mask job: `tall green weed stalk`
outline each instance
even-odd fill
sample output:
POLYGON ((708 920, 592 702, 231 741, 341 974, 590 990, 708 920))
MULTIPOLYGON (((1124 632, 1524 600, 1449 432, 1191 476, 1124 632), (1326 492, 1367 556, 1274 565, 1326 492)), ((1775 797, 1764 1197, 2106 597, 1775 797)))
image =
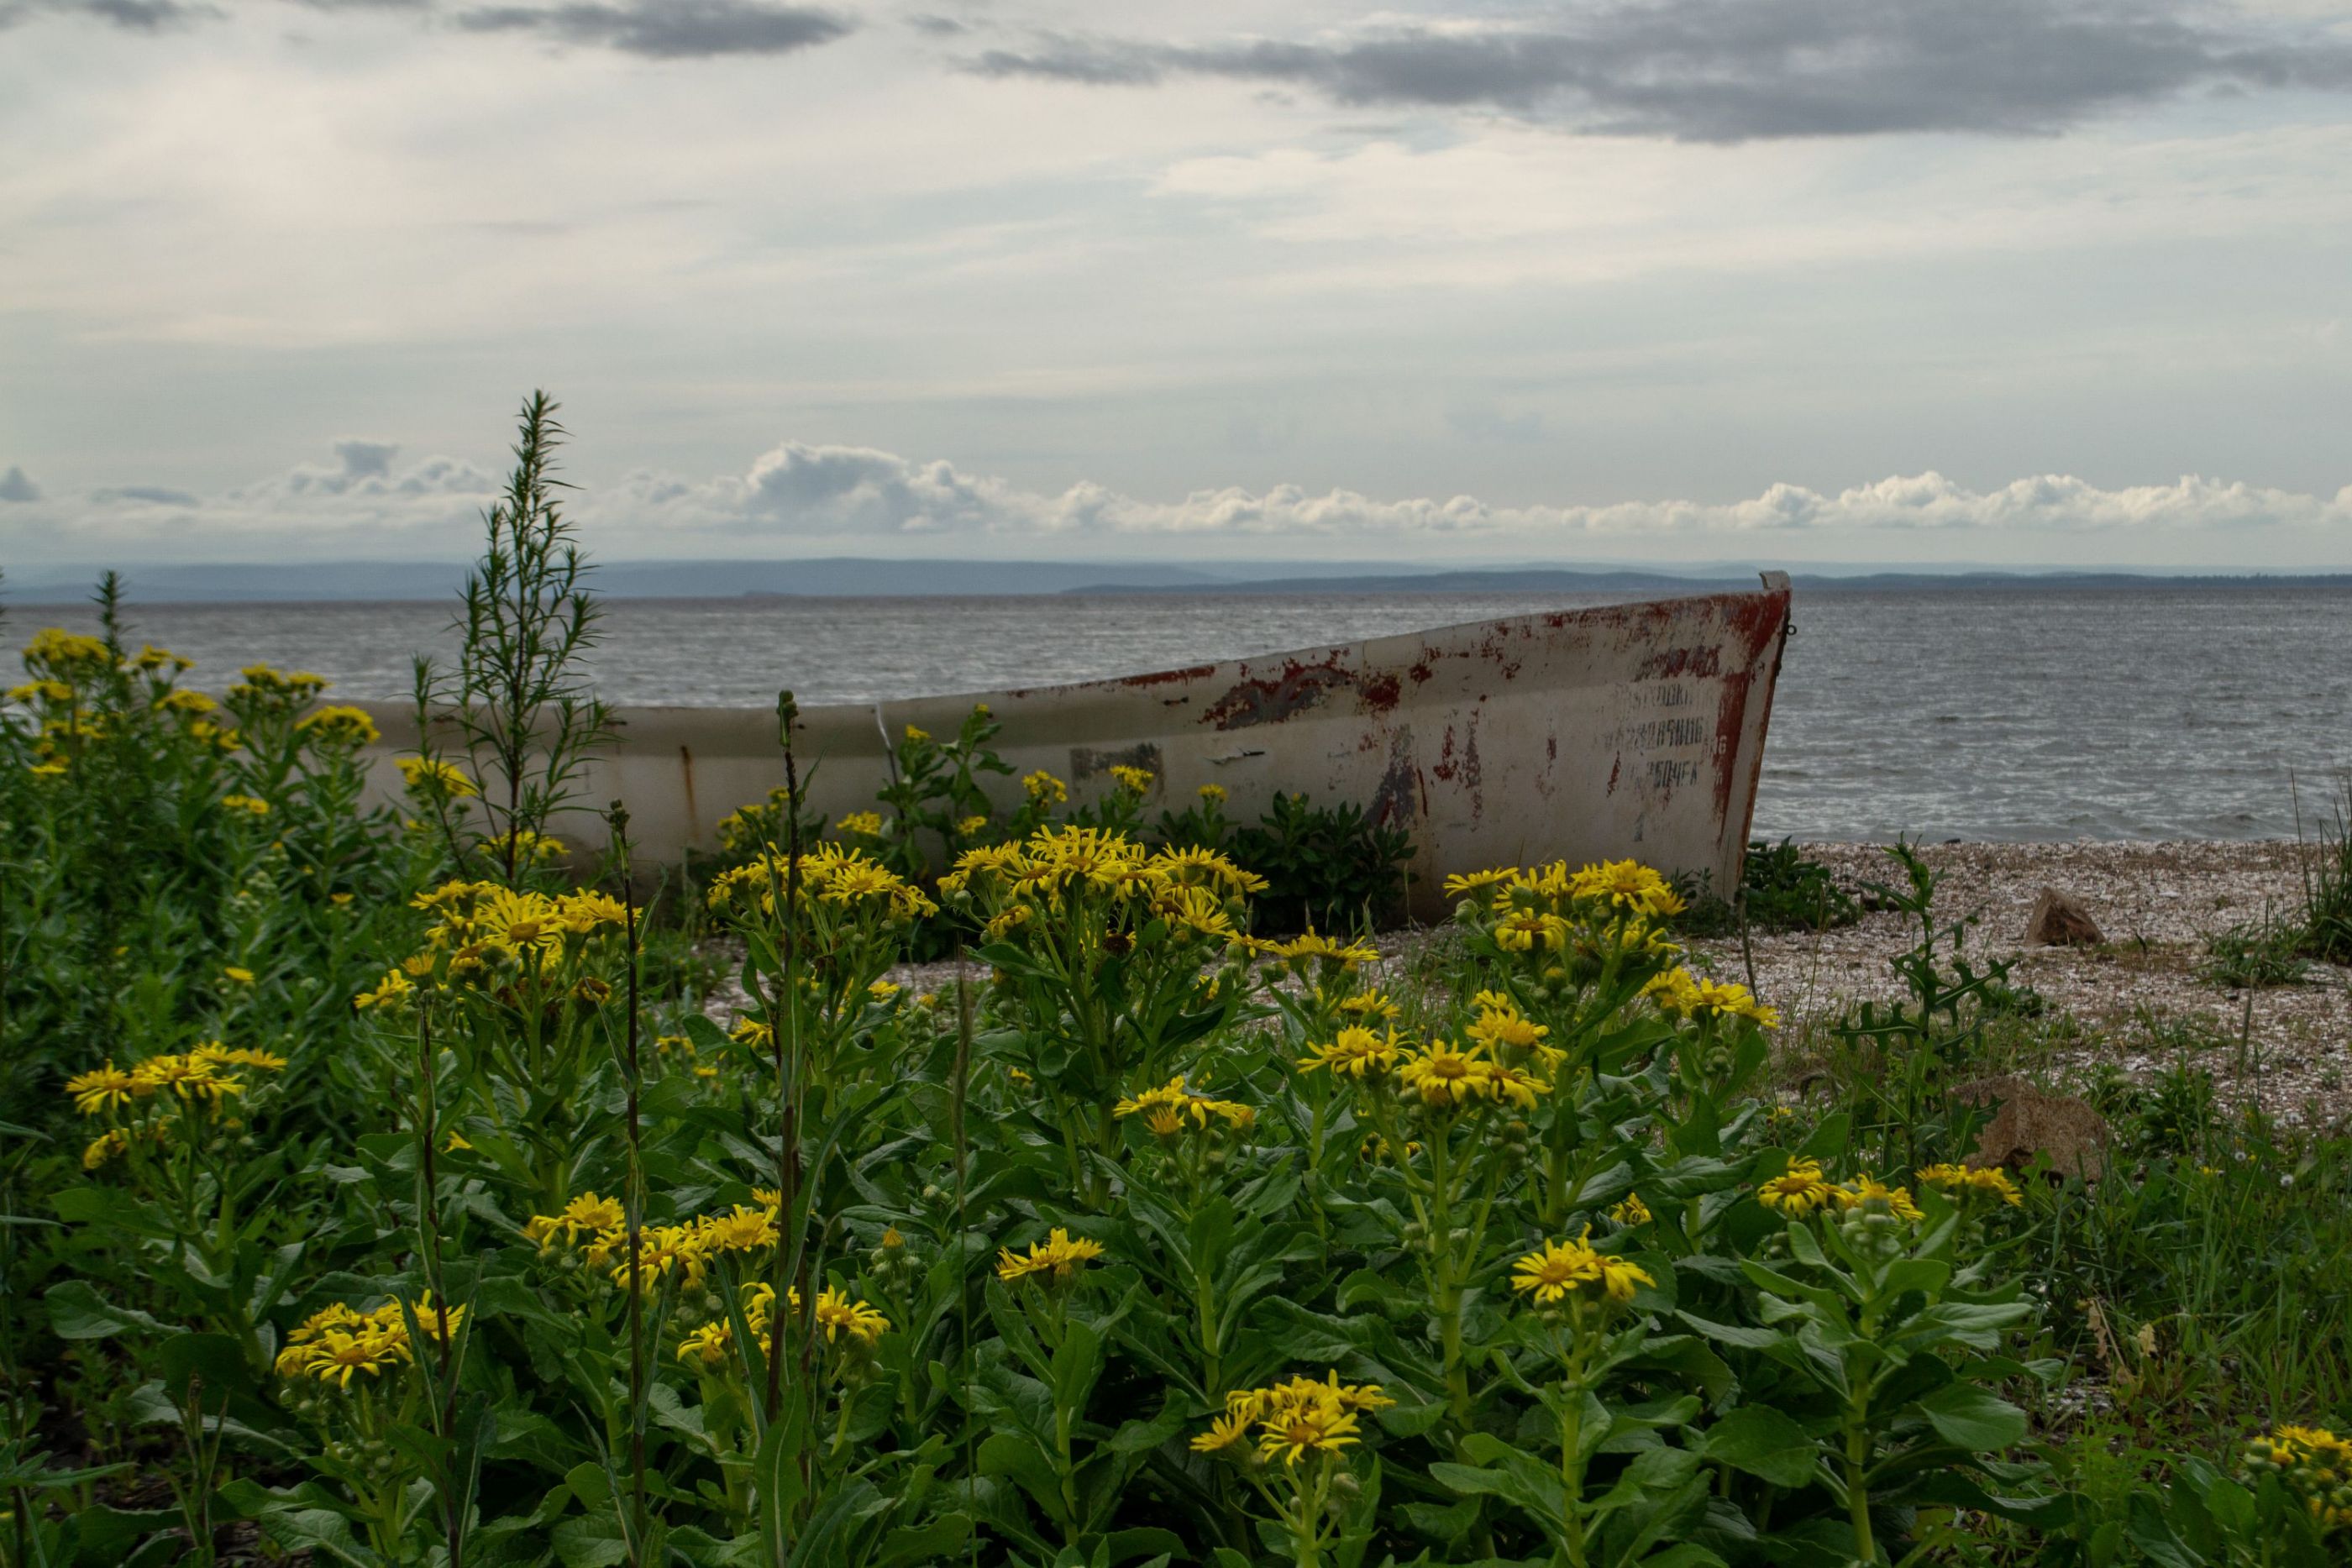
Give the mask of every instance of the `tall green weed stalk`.
POLYGON ((445 840, 460 867, 478 862, 509 886, 520 885, 541 862, 561 852, 546 836, 547 822, 577 797, 588 760, 616 731, 615 713, 585 682, 583 662, 600 640, 601 608, 587 584, 592 570, 559 503, 555 455, 568 434, 554 417, 559 406, 543 392, 534 392, 522 406, 511 474, 504 495, 485 515, 486 546, 463 591, 462 644, 454 669, 444 671, 424 657, 416 661, 414 685, 421 756, 429 766, 443 762, 435 733, 453 734, 478 794, 442 789, 430 796, 445 840))

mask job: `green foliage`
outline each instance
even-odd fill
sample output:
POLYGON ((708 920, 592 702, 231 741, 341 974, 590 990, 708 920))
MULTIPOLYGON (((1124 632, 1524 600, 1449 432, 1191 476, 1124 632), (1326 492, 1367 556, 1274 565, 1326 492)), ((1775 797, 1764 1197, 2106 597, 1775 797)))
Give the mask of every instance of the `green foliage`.
POLYGON ((2308 975, 2309 964, 2303 955, 2308 926, 2278 921, 2266 915, 2261 921, 2236 925, 2206 937, 2206 955, 2197 972, 2208 983, 2233 989, 2298 984, 2308 975))
POLYGON ((1980 1071, 1987 1019, 2017 1005, 2023 994, 2008 987, 2009 964, 1990 959, 1979 971, 1964 954, 1969 918, 1945 923, 1935 909, 1938 874, 1900 841, 1886 852, 1905 875, 1903 884, 1872 884, 1871 891, 1883 904, 1916 925, 1919 941, 1890 961, 1907 995, 1891 1005, 1865 1001, 1831 1031, 1840 1077, 1856 1096, 1856 1133, 1885 1167, 1903 1169, 1937 1162, 1944 1150, 1967 1150, 1969 1135, 1982 1115, 1954 1101, 1948 1091, 1980 1071))
POLYGON ((1738 932, 1743 912, 1750 929, 1768 932, 1818 931, 1853 925, 1862 917, 1861 903, 1837 883, 1827 866, 1807 856, 1793 841, 1785 838, 1777 844, 1762 840, 1751 841, 1745 850, 1741 883, 1734 902, 1715 895, 1703 876, 1678 880, 1677 888, 1688 906, 1680 925, 1695 936, 1721 936, 1738 932))
POLYGON ((1406 863, 1412 857, 1410 836, 1403 830, 1381 825, 1363 808, 1351 802, 1316 807, 1306 794, 1277 793, 1260 824, 1237 830, 1231 839, 1232 853, 1240 863, 1267 879, 1269 886, 1259 900, 1260 914, 1268 929, 1281 931, 1377 929, 1392 923, 1402 911, 1406 863))
POLYGON ((2343 784, 2328 832, 2316 845, 2316 856, 2304 866, 2304 899, 2299 916, 2301 954, 2337 965, 2352 964, 2352 779, 2343 784))

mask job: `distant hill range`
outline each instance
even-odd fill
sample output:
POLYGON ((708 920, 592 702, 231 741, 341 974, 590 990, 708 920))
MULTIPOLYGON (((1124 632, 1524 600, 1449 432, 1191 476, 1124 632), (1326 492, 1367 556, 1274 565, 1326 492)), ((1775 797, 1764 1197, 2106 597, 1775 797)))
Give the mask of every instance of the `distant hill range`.
MULTIPOLYGON (((1754 585, 1757 569, 1740 563, 1707 563, 1683 570, 1601 565, 1569 567, 1538 563, 1454 570, 1384 561, 1337 568, 1326 561, 1209 564, 931 560, 834 558, 802 560, 618 561, 600 564, 593 580, 598 592, 615 599, 959 596, 1046 594, 1504 594, 1668 595, 1754 585)), ((364 562, 161 564, 126 569, 122 574, 132 599, 147 602, 416 601, 446 599, 457 593, 468 570, 464 562, 364 562)), ((2352 574, 2168 574, 2082 570, 2021 572, 1975 566, 1933 570, 1841 564, 1793 574, 1796 586, 1806 592, 2352 586, 2352 574)), ((76 601, 86 598, 99 569, 53 566, 10 572, 4 598, 17 604, 76 601)))

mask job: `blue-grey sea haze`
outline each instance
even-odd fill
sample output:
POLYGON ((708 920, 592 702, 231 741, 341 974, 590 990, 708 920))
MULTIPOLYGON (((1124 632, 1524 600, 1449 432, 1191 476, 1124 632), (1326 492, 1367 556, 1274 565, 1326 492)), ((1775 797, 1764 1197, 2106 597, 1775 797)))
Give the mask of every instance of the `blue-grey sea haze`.
MULTIPOLYGON (((2158 585, 2080 591, 2022 588, 1801 593, 1771 726, 1757 831, 1819 839, 2229 838, 2287 835, 2326 810, 2352 752, 2352 587, 2184 588, 2158 585)), ((768 706, 782 685, 811 703, 984 689, 1120 674, 1559 607, 1560 595, 1153 596, 613 601, 595 682, 616 703, 768 706)), ((197 683, 219 685, 253 660, 318 670, 346 697, 393 698, 406 694, 413 654, 454 647, 446 603, 142 606, 135 631, 198 660, 197 683)), ((26 607, 10 612, 19 635, 36 621, 86 624, 86 615, 26 607)))

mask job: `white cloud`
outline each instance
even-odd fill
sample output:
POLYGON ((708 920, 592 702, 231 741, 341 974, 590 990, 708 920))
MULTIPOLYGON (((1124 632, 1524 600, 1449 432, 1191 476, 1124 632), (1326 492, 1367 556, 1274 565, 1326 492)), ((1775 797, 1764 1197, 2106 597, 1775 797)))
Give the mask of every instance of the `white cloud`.
MULTIPOLYGON (((2252 539, 2293 541, 2275 565, 2352 562, 2352 485, 2329 497, 2199 476, 2109 489, 2072 476, 2043 475, 1978 490, 1935 472, 1893 476, 1833 491, 1776 483, 1746 498, 1504 505, 1472 496, 1380 497, 1344 488, 1223 486, 1161 500, 1134 496, 1087 480, 1051 490, 870 447, 786 441, 739 473, 695 478, 643 470, 576 494, 570 507, 592 551, 611 559, 848 553, 1075 557, 1246 554, 1278 546, 1318 553, 1337 545, 1372 559, 1674 558, 1703 546, 1799 559, 1827 553, 1894 559, 1952 554, 2157 561, 2246 567, 2268 557, 2252 539)), ((453 559, 470 553, 500 481, 476 462, 442 455, 403 464, 394 443, 341 441, 335 464, 303 464, 209 497, 131 484, 10 507, 0 544, 15 560, 106 564, 135 550, 149 559, 453 559)))
POLYGON ((1604 504, 1496 505, 1471 496, 1382 499, 1343 488, 1317 492, 1294 485, 1197 490, 1177 500, 1155 502, 1082 481, 1056 493, 1024 488, 997 476, 966 474, 946 461, 918 462, 877 449, 788 442, 761 455, 744 476, 693 484, 637 475, 615 496, 590 501, 583 516, 655 516, 672 535, 787 539, 949 536, 1033 539, 1059 546, 1096 538, 1376 539, 1388 549, 1440 539, 1466 548, 1489 543, 1524 549, 1601 537, 1623 541, 1825 531, 1846 533, 1938 530, 2085 535, 2137 528, 2215 533, 2261 527, 2352 526, 2352 486, 2331 498, 2189 475, 2169 483, 2105 489, 2073 476, 2037 476, 1979 492, 1935 472, 1890 477, 1830 493, 1778 483, 1753 497, 1722 503, 1674 499, 1604 504))

